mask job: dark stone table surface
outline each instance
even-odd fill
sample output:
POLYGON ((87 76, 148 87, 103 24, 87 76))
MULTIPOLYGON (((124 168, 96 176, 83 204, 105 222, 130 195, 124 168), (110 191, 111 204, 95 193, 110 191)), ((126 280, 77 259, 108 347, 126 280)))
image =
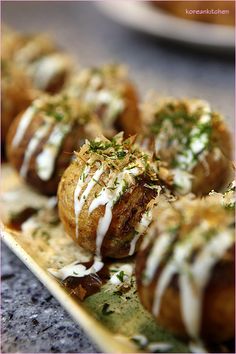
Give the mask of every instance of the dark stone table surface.
MULTIPOLYGON (((4 22, 22 31, 46 31, 52 35, 56 41, 77 59, 83 66, 102 63, 109 61, 125 62, 130 68, 131 75, 135 81, 142 96, 150 89, 154 89, 161 94, 181 96, 195 96, 204 98, 210 101, 215 108, 225 114, 233 130, 234 102, 234 63, 232 58, 205 53, 164 42, 130 30, 115 23, 99 12, 93 1, 87 2, 55 2, 6 2, 2 2, 2 17, 4 22)), ((2 352, 29 352, 33 353, 44 352, 95 352, 99 349, 89 340, 84 332, 65 312, 57 302, 23 264, 3 244, 2 249, 2 352)))

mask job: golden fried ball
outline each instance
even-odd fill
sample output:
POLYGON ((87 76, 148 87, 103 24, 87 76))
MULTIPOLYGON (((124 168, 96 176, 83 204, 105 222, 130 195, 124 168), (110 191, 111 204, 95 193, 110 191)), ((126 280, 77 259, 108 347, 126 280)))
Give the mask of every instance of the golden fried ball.
POLYGON ((74 69, 74 64, 71 57, 62 52, 57 47, 50 37, 43 33, 27 35, 18 33, 10 29, 6 28, 3 33, 2 56, 5 59, 11 60, 19 68, 30 78, 34 87, 39 90, 54 93, 61 91, 72 73, 74 69))
POLYGON ((115 131, 124 131, 125 137, 138 133, 141 128, 138 106, 138 97, 134 86, 129 79, 123 66, 111 64, 98 67, 88 68, 81 71, 69 82, 67 90, 71 96, 78 97, 87 102, 94 111, 100 118, 108 136, 113 135, 115 131))
POLYGON ((144 132, 140 139, 142 145, 153 151, 161 160, 166 162, 173 175, 173 186, 176 192, 180 194, 186 194, 190 192, 199 195, 204 195, 209 193, 212 189, 218 190, 227 183, 231 172, 231 136, 222 116, 212 110, 208 102, 198 99, 154 98, 144 104, 142 110, 143 116, 144 132))
POLYGON ((86 108, 77 101, 64 95, 59 95, 53 96, 45 95, 38 98, 23 112, 19 114, 12 124, 7 139, 7 153, 9 160, 12 165, 26 182, 44 194, 51 195, 56 194, 58 184, 62 174, 72 159, 73 151, 78 149, 84 142, 86 138, 94 138, 97 134, 101 133, 101 128, 98 119, 90 114, 86 108))
POLYGON ((64 173, 58 188, 58 201, 59 215, 66 231, 79 245, 99 257, 104 256, 119 258, 125 257, 134 253, 138 247, 144 230, 152 222, 150 213, 153 205, 153 200, 162 189, 163 183, 154 169, 149 155, 143 153, 134 143, 134 137, 124 140, 121 133, 110 140, 99 138, 86 143, 76 155, 74 160, 64 173))
POLYGON ((1 134, 2 144, 6 143, 5 142, 7 133, 10 126, 12 122, 16 115, 28 106, 35 95, 33 91, 31 83, 27 76, 9 60, 3 60, 2 58, 1 63, 2 80, 1 83, 2 84, 1 89, 1 134))
POLYGON ((170 204, 164 203, 159 203, 154 212, 156 216, 145 237, 136 261, 136 274, 138 291, 141 302, 148 311, 152 313, 158 324, 177 335, 184 337, 189 337, 195 340, 203 339, 210 342, 222 342, 234 338, 235 288, 234 271, 235 267, 234 246, 234 213, 215 196, 208 196, 202 199, 193 199, 189 197, 182 197, 170 204))

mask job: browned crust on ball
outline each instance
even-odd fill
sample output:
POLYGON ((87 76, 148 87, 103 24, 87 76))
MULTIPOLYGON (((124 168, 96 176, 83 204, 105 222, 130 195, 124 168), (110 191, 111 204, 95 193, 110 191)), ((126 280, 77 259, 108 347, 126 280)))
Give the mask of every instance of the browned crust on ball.
MULTIPOLYGON (((200 337, 209 342, 223 342, 234 338, 235 328, 234 314, 235 312, 235 277, 234 272, 235 268, 234 253, 234 246, 228 252, 226 257, 215 266, 212 273, 211 278, 204 292, 201 327, 200 337)), ((174 276, 162 297, 159 316, 155 319, 160 325, 181 337, 186 338, 187 334, 182 318, 180 300, 180 296, 178 284, 178 276, 174 276)), ((144 307, 150 312, 152 312, 152 306, 154 299, 154 293, 156 284, 162 268, 157 271, 150 285, 146 286, 142 285, 142 277, 150 247, 139 253, 136 262, 136 278, 139 297, 144 307)))
MULTIPOLYGON (((210 136, 210 144, 209 146, 202 155, 202 160, 199 156, 197 163, 193 169, 189 172, 192 176, 192 185, 191 192, 199 196, 206 195, 213 190, 220 191, 222 187, 226 186, 232 178, 233 171, 232 164, 232 139, 231 134, 225 122, 215 113, 213 113, 212 122, 212 132, 210 136), (220 153, 218 157, 215 149, 219 149, 220 153)), ((169 165, 173 157, 171 150, 166 149, 159 152, 159 157, 169 165)), ((155 137, 151 133, 148 137, 148 150, 155 152, 155 137)), ((141 145, 144 137, 140 137, 141 145)))
MULTIPOLYGON (((104 239, 101 251, 104 257, 109 257, 120 258, 128 256, 130 246, 130 242, 133 238, 134 227, 141 218, 141 215, 144 211, 149 201, 155 196, 155 192, 149 188, 144 187, 145 180, 140 179, 139 182, 132 186, 120 199, 115 205, 112 212, 113 217, 108 231, 104 239)), ((92 191, 89 195, 79 216, 79 237, 76 239, 74 207, 74 192, 78 180, 82 172, 83 164, 74 161, 66 170, 60 182, 58 190, 58 203, 59 215, 67 233, 82 247, 94 253, 96 249, 96 234, 99 218, 103 216, 105 207, 101 205, 90 214, 88 213, 88 209, 94 197, 95 193, 99 191, 101 187, 95 185, 92 191)), ((101 177, 98 183, 103 183, 103 177, 101 177)), ((138 247, 139 243, 136 246, 138 247)))
MULTIPOLYGON (((65 137, 59 150, 55 163, 54 171, 52 177, 47 181, 41 180, 36 171, 36 158, 41 152, 53 128, 50 129, 46 137, 45 136, 39 144, 30 161, 27 175, 25 180, 30 185, 42 193, 48 195, 56 195, 58 184, 64 171, 69 164, 72 158, 73 152, 75 150, 84 143, 85 133, 83 127, 75 124, 70 131, 65 137)), ((31 122, 25 134, 18 147, 12 147, 12 141, 16 133, 22 114, 20 114, 14 121, 12 124, 7 137, 7 152, 8 158, 13 167, 19 172, 23 162, 26 149, 30 140, 37 129, 39 128, 43 121, 43 116, 40 114, 36 115, 31 122)))
POLYGON ((115 126, 118 131, 120 130, 125 132, 124 133, 125 137, 128 137, 132 135, 137 134, 141 132, 141 122, 140 115, 138 107, 138 96, 136 91, 134 87, 131 83, 128 82, 125 84, 123 96, 125 103, 125 108, 124 112, 120 115, 115 123, 115 126))
POLYGON ((231 166, 231 153, 232 149, 231 140, 231 135, 224 121, 220 121, 216 119, 213 119, 212 135, 211 140, 213 147, 219 148, 222 153, 219 159, 215 158, 211 148, 207 153, 205 159, 205 163, 199 161, 197 165, 193 170, 192 173, 194 177, 192 187, 192 192, 198 195, 204 195, 208 194, 212 190, 219 191, 224 184, 228 182, 230 174, 231 166), (205 164, 207 165, 209 167, 206 168, 205 164), (206 171, 209 170, 209 173, 206 171))
POLYGON ((32 90, 30 91, 31 87, 29 81, 23 73, 17 71, 15 78, 14 75, 9 79, 13 82, 6 85, 2 85, 1 98, 1 140, 3 145, 6 140, 7 133, 12 122, 19 113, 29 105, 33 98, 32 90))

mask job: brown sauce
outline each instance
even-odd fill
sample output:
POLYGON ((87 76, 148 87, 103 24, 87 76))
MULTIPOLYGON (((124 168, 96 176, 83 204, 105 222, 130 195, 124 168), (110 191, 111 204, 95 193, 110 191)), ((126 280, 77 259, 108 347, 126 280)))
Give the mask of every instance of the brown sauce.
MULTIPOLYGON (((66 288, 69 292, 69 293, 77 298, 82 301, 87 297, 96 293, 100 291, 102 285, 106 283, 109 279, 110 278, 109 274, 109 270, 107 266, 108 265, 104 265, 102 269, 98 272, 93 274, 87 275, 83 277, 73 277, 71 276, 65 279, 62 283, 66 288)), ((93 262, 91 260, 90 262, 82 263, 86 268, 88 268, 92 266, 93 262)))
POLYGON ((15 230, 20 231, 21 229, 22 224, 33 215, 37 213, 38 211, 38 209, 30 207, 27 207, 18 213, 14 214, 12 214, 8 223, 7 226, 8 227, 15 230))

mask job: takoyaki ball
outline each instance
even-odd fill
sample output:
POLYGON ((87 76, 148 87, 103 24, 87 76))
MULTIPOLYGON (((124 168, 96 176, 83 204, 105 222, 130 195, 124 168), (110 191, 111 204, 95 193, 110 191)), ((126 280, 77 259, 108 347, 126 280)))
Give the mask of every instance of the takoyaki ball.
POLYGON ((39 190, 42 194, 51 195, 56 194, 58 184, 63 172, 69 164, 73 155, 73 151, 78 149, 84 142, 86 138, 93 138, 101 132, 99 120, 89 114, 88 110, 76 100, 63 95, 57 95, 53 96, 45 95, 36 99, 23 113, 19 114, 12 124, 7 137, 7 154, 10 162, 15 168, 26 183, 39 190))
POLYGON ((3 43, 4 55, 11 60, 27 74, 32 81, 35 88, 44 91, 51 93, 57 93, 63 88, 73 71, 74 64, 71 58, 67 55, 63 53, 58 49, 53 41, 45 34, 28 35, 18 34, 17 32, 6 30, 6 34, 3 36, 4 40, 3 43))
POLYGON ((32 36, 24 36, 24 43, 20 49, 14 54, 14 61, 23 68, 32 81, 34 85, 37 89, 51 93, 56 93, 60 91, 66 83, 72 73, 74 64, 71 58, 67 55, 59 51, 58 50, 52 40, 43 34, 32 36))
POLYGON ((195 340, 203 339, 210 342, 222 342, 234 338, 235 290, 234 268, 235 270, 234 246, 235 239, 234 232, 234 213, 212 196, 208 196, 202 199, 192 199, 186 196, 170 204, 159 204, 154 212, 156 219, 149 228, 136 260, 136 275, 138 292, 142 303, 147 310, 152 313, 158 324, 177 335, 184 337, 190 337, 195 340))
POLYGON ((110 140, 98 138, 93 141, 87 142, 76 155, 72 163, 64 173, 58 188, 58 201, 59 215, 66 231, 79 245, 97 256, 120 258, 133 254, 139 245, 143 231, 151 221, 150 211, 152 207, 152 200, 162 188, 162 182, 159 177, 158 172, 154 170, 149 156, 145 154, 135 145, 133 136, 124 141, 121 133, 110 140))
POLYGON ((19 112, 26 108, 30 103, 34 96, 31 83, 26 75, 10 61, 1 59, 1 71, 2 75, 1 80, 1 134, 2 144, 6 143, 5 142, 7 133, 10 126, 13 120, 19 112))
POLYGON ((144 133, 141 139, 143 144, 154 151, 157 156, 167 163, 173 174, 173 182, 176 192, 180 194, 186 194, 190 192, 199 195, 204 195, 209 193, 212 189, 219 190, 228 180, 231 169, 231 137, 225 122, 220 114, 213 112, 208 102, 198 99, 186 99, 165 98, 147 101, 144 105, 142 110, 143 114, 144 133))
POLYGON ((108 133, 108 137, 110 131, 113 136, 114 134, 114 130, 123 131, 126 137, 140 132, 141 126, 138 107, 138 97, 134 85, 131 83, 123 66, 117 65, 103 65, 105 66, 85 69, 78 73, 71 81, 68 85, 68 91, 70 95, 77 97, 87 102, 95 112, 101 119, 104 127, 108 133))

